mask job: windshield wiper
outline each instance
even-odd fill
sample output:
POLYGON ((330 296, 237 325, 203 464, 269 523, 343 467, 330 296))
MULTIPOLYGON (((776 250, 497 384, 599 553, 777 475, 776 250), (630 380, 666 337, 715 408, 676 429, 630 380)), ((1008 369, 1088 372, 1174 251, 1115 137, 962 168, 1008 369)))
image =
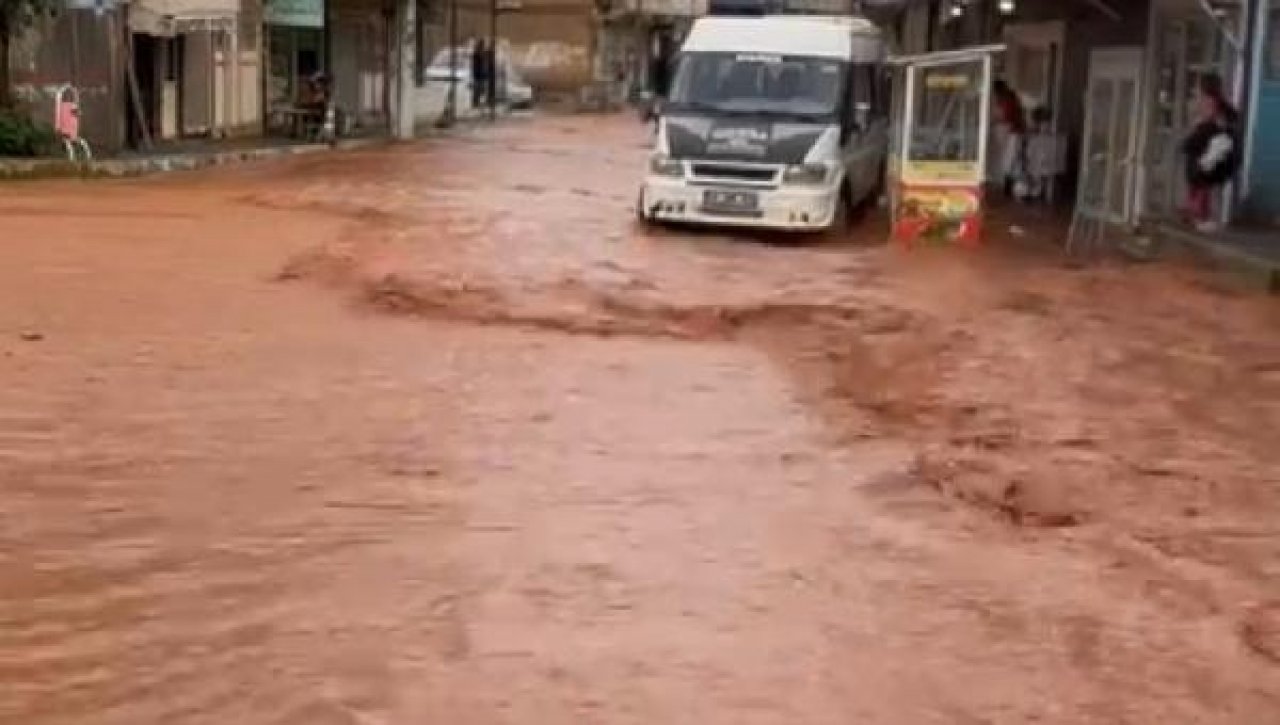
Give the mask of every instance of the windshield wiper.
POLYGON ((768 118, 772 120, 786 120, 804 123, 826 123, 831 117, 832 113, 795 111, 782 108, 769 107, 765 108, 738 109, 738 113, 768 118))
POLYGON ((713 114, 737 116, 744 115, 741 111, 721 106, 714 103, 703 101, 678 101, 671 104, 673 110, 684 111, 692 111, 713 114))

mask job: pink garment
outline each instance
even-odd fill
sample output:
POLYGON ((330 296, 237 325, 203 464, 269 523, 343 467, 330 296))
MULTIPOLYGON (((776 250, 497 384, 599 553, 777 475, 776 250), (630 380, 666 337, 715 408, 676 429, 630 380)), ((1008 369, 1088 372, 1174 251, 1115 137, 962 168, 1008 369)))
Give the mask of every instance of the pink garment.
POLYGON ((69 139, 74 140, 79 138, 79 113, 78 104, 67 101, 61 101, 58 105, 56 117, 56 129, 59 134, 69 139))

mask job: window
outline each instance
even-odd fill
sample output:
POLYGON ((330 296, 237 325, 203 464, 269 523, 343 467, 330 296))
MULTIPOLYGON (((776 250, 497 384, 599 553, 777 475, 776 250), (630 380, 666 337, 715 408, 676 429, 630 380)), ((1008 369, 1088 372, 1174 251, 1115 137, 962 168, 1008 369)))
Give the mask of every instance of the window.
POLYGON ((259 49, 261 32, 263 27, 263 21, 260 15, 254 13, 242 11, 239 15, 238 32, 239 36, 238 45, 240 52, 245 53, 255 52, 259 49))
POLYGON ((435 47, 439 44, 435 32, 442 23, 442 0, 416 0, 417 5, 416 20, 416 30, 414 40, 414 71, 416 83, 420 88, 427 82, 427 69, 430 64, 435 47))
POLYGON ((873 109, 875 104, 875 97, 874 78, 872 67, 867 65, 855 65, 850 77, 850 81, 852 85, 850 96, 854 110, 861 108, 873 109))
POLYGON ((855 65, 850 76, 851 84, 849 110, 850 120, 856 119, 859 107, 867 109, 866 117, 872 121, 886 119, 889 114, 889 91, 886 83, 888 76, 882 69, 874 65, 855 65))
POLYGON ((186 37, 181 36, 169 39, 165 43, 164 71, 163 77, 166 82, 180 82, 182 77, 182 58, 184 54, 186 45, 186 37))
POLYGON ((840 109, 845 81, 844 65, 835 60, 808 57, 745 53, 711 53, 698 52, 681 55, 669 102, 674 108, 687 107, 710 113, 770 115, 812 117, 816 120, 834 117, 840 109))

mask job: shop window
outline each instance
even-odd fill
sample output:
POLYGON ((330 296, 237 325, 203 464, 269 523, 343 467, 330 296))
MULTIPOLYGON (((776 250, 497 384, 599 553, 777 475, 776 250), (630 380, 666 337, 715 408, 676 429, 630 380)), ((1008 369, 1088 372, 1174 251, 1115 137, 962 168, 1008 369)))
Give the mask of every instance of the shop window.
POLYGON ((163 78, 165 82, 179 83, 182 76, 182 59, 187 38, 180 36, 167 40, 165 45, 164 68, 163 78))
POLYGON ((238 31, 239 36, 238 41, 239 50, 243 53, 254 52, 259 49, 261 32, 263 25, 261 16, 253 13, 242 11, 239 16, 238 31))

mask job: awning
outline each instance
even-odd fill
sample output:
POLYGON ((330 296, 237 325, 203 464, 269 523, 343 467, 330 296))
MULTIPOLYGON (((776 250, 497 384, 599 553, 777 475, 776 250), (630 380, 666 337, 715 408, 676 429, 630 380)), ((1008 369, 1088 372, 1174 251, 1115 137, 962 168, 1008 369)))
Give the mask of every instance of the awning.
POLYGON ((620 16, 631 15, 645 17, 694 18, 707 14, 708 0, 622 0, 611 4, 612 13, 620 16))
POLYGON ((1232 23, 1239 26, 1244 16, 1245 9, 1241 0, 1197 0, 1201 9, 1236 52, 1241 52, 1243 48, 1238 31, 1231 27, 1232 23))
POLYGON ((129 25, 132 32, 164 37, 170 37, 184 33, 208 30, 231 30, 235 28, 239 6, 238 0, 134 0, 129 11, 129 25))

